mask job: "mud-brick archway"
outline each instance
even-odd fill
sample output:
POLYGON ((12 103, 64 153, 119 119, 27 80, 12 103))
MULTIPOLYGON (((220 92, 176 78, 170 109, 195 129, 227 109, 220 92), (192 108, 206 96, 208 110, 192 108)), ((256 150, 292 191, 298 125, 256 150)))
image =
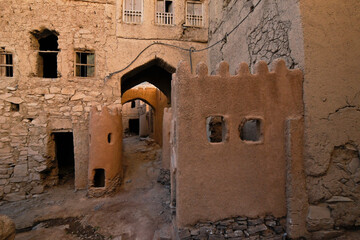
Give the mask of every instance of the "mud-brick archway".
POLYGON ((163 60, 159 58, 156 58, 130 71, 122 76, 121 81, 121 93, 122 95, 127 91, 137 85, 144 82, 148 82, 152 84, 158 88, 167 98, 170 104, 171 98, 171 84, 172 74, 175 73, 175 68, 167 63, 163 60))
POLYGON ((122 96, 121 100, 122 104, 138 99, 143 101, 151 106, 154 112, 154 123, 153 127, 154 131, 153 136, 155 141, 160 145, 162 145, 162 130, 163 118, 164 108, 168 106, 168 99, 159 89, 155 88, 134 88, 126 91, 122 96))
POLYGON ((121 81, 121 99, 122 104, 137 99, 143 100, 151 106, 154 111, 154 140, 162 146, 162 129, 164 109, 165 107, 169 107, 171 102, 171 84, 172 74, 175 73, 175 68, 160 58, 155 58, 140 66, 135 68, 122 76, 121 81), (132 88, 144 82, 148 82, 154 85, 157 88, 132 88))

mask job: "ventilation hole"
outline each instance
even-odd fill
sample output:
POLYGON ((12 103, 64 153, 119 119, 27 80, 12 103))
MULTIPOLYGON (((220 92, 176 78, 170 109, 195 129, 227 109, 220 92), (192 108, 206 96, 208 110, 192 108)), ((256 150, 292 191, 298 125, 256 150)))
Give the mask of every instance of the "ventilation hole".
POLYGON ((17 112, 19 112, 20 106, 19 104, 11 103, 10 107, 10 111, 17 112))
POLYGON ((218 142, 222 142, 225 138, 225 134, 226 132, 224 118, 221 116, 211 116, 206 119, 207 133, 207 137, 209 142, 214 142, 214 143, 218 142))
POLYGON ((94 179, 93 184, 94 182, 94 187, 104 187, 105 185, 105 170, 103 169, 93 169, 95 170, 94 179))
POLYGON ((246 141, 252 141, 257 142, 255 141, 260 141, 262 136, 261 128, 261 124, 262 124, 260 119, 245 119, 239 127, 240 136, 241 140, 246 141))
POLYGON ((111 138, 112 134, 110 132, 107 137, 108 143, 111 143, 111 138))

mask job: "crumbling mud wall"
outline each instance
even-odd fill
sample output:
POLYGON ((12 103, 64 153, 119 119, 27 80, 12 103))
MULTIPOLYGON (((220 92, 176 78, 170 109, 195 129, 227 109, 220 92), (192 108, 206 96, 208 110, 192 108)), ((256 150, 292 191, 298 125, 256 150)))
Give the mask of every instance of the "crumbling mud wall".
MULTIPOLYGON (((165 26, 154 24, 154 2, 149 0, 144 1, 146 13, 141 24, 129 24, 122 21, 122 0, 78 0, 58 1, 48 0, 40 1, 0 0, 0 52, 12 53, 13 67, 13 76, 0 75, 0 200, 13 201, 31 197, 43 192, 45 186, 52 186, 58 182, 58 167, 55 148, 54 133, 72 133, 75 163, 75 189, 87 188, 88 180, 89 142, 88 134, 89 114, 91 107, 121 105, 121 77, 125 71, 111 77, 105 78, 110 73, 123 68, 131 62, 140 50, 157 40, 178 45, 188 49, 192 46, 199 48, 206 46, 207 36, 207 24, 200 28, 187 28, 185 31, 179 23, 185 19, 185 5, 181 2, 176 8, 178 12, 176 17, 177 25, 165 26), (41 57, 41 39, 48 37, 51 32, 57 44, 46 50, 54 49, 51 54, 56 54, 55 70, 49 78, 44 78, 44 61, 41 57), (94 76, 76 76, 76 53, 77 52, 94 53, 94 76), (164 33, 158 38, 153 38, 154 31, 164 33)), ((187 51, 156 45, 148 49, 146 53, 138 58, 127 70, 130 71, 158 57, 174 66, 182 59, 188 59, 189 55, 187 51)), ((206 57, 206 52, 193 55, 193 64, 206 57)))
MULTIPOLYGON (((304 199, 296 191, 290 192, 291 187, 286 184, 287 168, 289 173, 295 180, 303 174, 301 153, 303 148, 302 133, 303 120, 302 83, 302 74, 300 70, 287 70, 284 61, 278 61, 273 72, 269 72, 265 62, 260 62, 257 66, 255 74, 250 74, 248 64, 241 64, 236 75, 230 75, 228 63, 223 62, 218 66, 217 75, 209 76, 206 64, 198 64, 196 76, 191 74, 189 66, 184 61, 180 64, 173 79, 172 104, 174 122, 172 140, 174 151, 176 191, 176 217, 178 228, 194 225, 199 221, 215 221, 236 216, 255 218, 271 215, 277 218, 288 217, 294 220, 293 224, 304 224, 296 220, 294 215, 303 214, 306 209, 301 202, 291 203, 294 210, 287 215, 287 194, 289 195, 288 200, 304 199)), ((305 191, 305 180, 302 176, 302 192, 305 191)))
POLYGON ((359 154, 360 148, 360 86, 359 81, 360 71, 359 67, 360 61, 360 44, 358 40, 359 25, 352 23, 360 21, 360 2, 352 0, 343 2, 331 1, 301 1, 300 6, 302 18, 304 41, 305 65, 304 92, 305 114, 305 134, 306 138, 305 153, 305 161, 310 208, 308 219, 309 230, 314 232, 324 238, 341 234, 344 229, 353 229, 358 228, 360 221, 360 178, 360 158, 359 154))
MULTIPOLYGON (((234 64, 243 61, 247 62, 252 66, 259 60, 263 60, 270 64, 277 55, 284 58, 289 68, 297 67, 303 70, 304 74, 304 90, 303 88, 305 125, 304 129, 305 145, 303 158, 307 177, 308 201, 311 205, 308 217, 308 230, 312 232, 314 237, 325 238, 340 234, 344 228, 348 229, 357 228, 359 219, 358 202, 360 197, 357 189, 359 184, 357 179, 359 158, 355 157, 359 149, 359 106, 360 87, 358 83, 360 46, 356 35, 359 31, 359 26, 352 23, 359 21, 359 1, 348 1, 284 1, 270 0, 261 2, 245 21, 223 42, 211 50, 208 59, 211 72, 215 72, 216 63, 222 60, 230 62, 230 72, 235 70, 234 64)), ((210 1, 209 40, 209 45, 222 38, 233 29, 236 25, 258 1, 232 1, 210 1)))
POLYGON ((171 108, 165 108, 164 110, 163 121, 162 140, 163 138, 162 153, 162 168, 169 170, 170 169, 171 153, 171 142, 170 134, 171 128, 172 112, 171 108))
POLYGON ((122 162, 122 121, 120 109, 116 108, 112 109, 108 109, 107 107, 103 107, 100 113, 95 107, 91 111, 89 127, 89 152, 88 193, 89 196, 101 196, 105 194, 113 192, 121 183, 123 175, 122 162))
POLYGON ((234 73, 238 62, 247 62, 252 69, 259 60, 265 61, 268 65, 276 59, 281 58, 285 61, 288 68, 303 68, 303 41, 300 10, 299 4, 297 0, 284 1, 274 0, 260 1, 259 5, 252 11, 253 7, 259 2, 258 0, 244 1, 221 1, 211 0, 209 4, 210 13, 209 28, 209 45, 210 45, 221 39, 225 38, 222 42, 215 47, 209 50, 209 67, 211 71, 215 71, 217 63, 222 60, 226 61, 230 63, 230 72, 234 73), (242 24, 235 28, 240 22, 250 11, 251 13, 242 24), (230 32, 231 34, 226 37, 230 32))
POLYGON ((15 1, 1 1, 0 7, 1 17, 0 26, 1 30, 0 47, 11 53, 13 57, 13 76, 0 76, 0 123, 1 127, 0 138, 0 198, 9 201, 24 199, 43 192, 45 186, 51 186, 58 182, 58 170, 53 134, 67 132, 73 134, 73 138, 75 165, 75 188, 86 188, 87 184, 88 152, 88 118, 91 106, 112 105, 120 95, 120 88, 112 81, 104 83, 103 78, 108 70, 105 55, 111 56, 111 49, 115 41, 111 42, 109 32, 113 28, 114 2, 110 0, 108 5, 101 1, 94 3, 79 1, 31 1, 25 2, 15 1), (39 39, 42 33, 48 31, 54 33, 57 37, 58 50, 56 63, 57 67, 54 77, 44 78, 39 75, 39 66, 44 63, 39 62, 39 39), (95 62, 96 67, 95 76, 89 78, 75 77, 75 55, 74 50, 95 50, 96 57, 95 62))

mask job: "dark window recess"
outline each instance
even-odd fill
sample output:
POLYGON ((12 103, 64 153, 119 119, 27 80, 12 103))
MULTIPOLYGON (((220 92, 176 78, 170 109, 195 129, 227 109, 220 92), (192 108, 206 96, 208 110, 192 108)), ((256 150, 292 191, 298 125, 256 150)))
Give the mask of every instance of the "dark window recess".
POLYGON ((261 124, 262 124, 260 119, 247 119, 243 121, 239 128, 240 136, 241 140, 246 141, 260 141, 262 136, 261 128, 261 124))
POLYGON ((53 133, 55 142, 55 148, 56 158, 58 166, 58 171, 59 183, 61 184, 65 183, 69 181, 73 182, 74 178, 74 152, 73 137, 73 133, 71 132, 59 132, 57 133, 53 133))
POLYGON ((58 46, 58 38, 56 34, 52 31, 46 29, 39 33, 34 34, 36 38, 37 37, 39 44, 39 50, 38 69, 38 73, 39 77, 48 78, 57 78, 57 56, 59 51, 58 46))
POLYGON ((19 104, 11 103, 10 107, 10 111, 17 112, 19 112, 20 108, 20 105, 19 104))
POLYGON ((108 143, 111 143, 111 139, 112 135, 110 132, 107 137, 108 143))
POLYGON ((129 132, 132 134, 139 135, 139 119, 129 119, 129 132))
POLYGON ((207 131, 207 137, 209 142, 214 142, 214 143, 218 142, 222 142, 225 138, 225 134, 226 132, 224 118, 221 116, 211 116, 206 119, 207 131))
POLYGON ((131 103, 131 108, 135 108, 136 107, 136 103, 137 102, 133 101, 131 103))
POLYGON ((173 12, 172 1, 165 1, 165 12, 168 13, 172 13, 173 12))
POLYGON ((105 187, 105 170, 103 169, 94 169, 95 172, 94 177, 94 182, 93 180, 94 187, 105 187))

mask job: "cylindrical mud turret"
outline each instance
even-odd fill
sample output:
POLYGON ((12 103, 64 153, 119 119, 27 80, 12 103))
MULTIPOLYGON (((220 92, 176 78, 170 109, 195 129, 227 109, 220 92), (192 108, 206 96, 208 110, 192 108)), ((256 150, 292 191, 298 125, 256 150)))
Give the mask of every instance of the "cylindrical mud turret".
POLYGON ((122 118, 120 109, 110 109, 104 106, 99 113, 95 107, 91 111, 89 129, 89 159, 88 180, 89 185, 88 192, 89 196, 100 196, 113 191, 121 184, 121 180, 123 176, 122 163, 122 118))

